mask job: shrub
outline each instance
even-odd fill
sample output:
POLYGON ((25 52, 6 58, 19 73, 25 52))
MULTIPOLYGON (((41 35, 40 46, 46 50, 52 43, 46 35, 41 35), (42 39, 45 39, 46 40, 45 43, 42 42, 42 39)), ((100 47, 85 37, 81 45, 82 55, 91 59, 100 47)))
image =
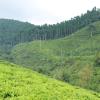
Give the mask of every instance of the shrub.
POLYGON ((100 51, 98 54, 97 52, 95 59, 95 64, 94 62, 95 66, 100 67, 100 51))

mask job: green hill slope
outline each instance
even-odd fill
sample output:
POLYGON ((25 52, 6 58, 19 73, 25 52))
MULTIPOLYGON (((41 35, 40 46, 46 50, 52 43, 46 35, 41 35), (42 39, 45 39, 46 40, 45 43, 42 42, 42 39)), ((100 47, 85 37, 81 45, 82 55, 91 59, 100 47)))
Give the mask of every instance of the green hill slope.
POLYGON ((57 79, 63 80, 72 84, 80 86, 86 88, 94 90, 100 92, 100 83, 99 85, 100 79, 100 56, 100 21, 97 22, 92 24, 80 30, 71 36, 60 39, 43 41, 35 41, 27 43, 20 44, 15 47, 12 51, 11 55, 13 58, 13 62, 25 66, 30 66, 29 68, 33 69, 37 71, 53 77, 57 79))
POLYGON ((37 73, 33 71, 26 69, 22 68, 19 66, 12 64, 11 64, 7 62, 0 61, 0 100, 98 100, 100 99, 100 95, 97 93, 76 87, 74 87, 68 84, 52 79, 45 76, 37 73))
POLYGON ((0 19, 0 59, 12 59, 9 54, 11 49, 17 44, 25 42, 29 42, 34 40, 38 40, 43 39, 41 40, 55 39, 67 36, 88 25, 94 22, 99 21, 100 21, 100 9, 97 9, 95 6, 90 12, 88 9, 88 11, 80 16, 75 16, 77 17, 72 18, 69 20, 61 22, 56 24, 50 25, 44 24, 46 25, 34 25, 27 22, 23 22, 11 19, 0 19))

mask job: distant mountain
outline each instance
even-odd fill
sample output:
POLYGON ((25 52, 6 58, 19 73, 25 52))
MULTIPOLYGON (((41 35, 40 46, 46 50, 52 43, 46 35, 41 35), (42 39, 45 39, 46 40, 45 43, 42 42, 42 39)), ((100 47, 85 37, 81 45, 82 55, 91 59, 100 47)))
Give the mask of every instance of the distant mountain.
POLYGON ((24 34, 25 36, 28 31, 33 29, 34 27, 34 25, 27 23, 14 20, 6 19, 0 19, 0 51, 5 52, 3 53, 8 52, 9 52, 10 49, 15 45, 21 42, 22 42, 24 41, 20 41, 20 36, 21 38, 20 33, 23 33, 23 37, 24 39, 24 34))
POLYGON ((12 100, 45 100, 98 100, 100 99, 100 95, 98 93, 94 92, 79 88, 79 87, 72 86, 66 83, 58 81, 54 79, 52 79, 36 72, 23 68, 22 68, 19 66, 15 65, 11 63, 11 64, 7 62, 1 61, 0 62, 0 100, 5 100, 3 99, 12 100))
POLYGON ((25 30, 29 30, 28 29, 33 27, 34 25, 31 24, 27 22, 23 22, 11 19, 0 19, 0 33, 18 33, 25 30))
POLYGON ((29 34, 29 31, 33 29, 34 27, 35 26, 26 22, 22 22, 14 20, 6 19, 0 19, 0 42, 1 46, 2 44, 6 44, 13 45, 22 41, 19 40, 21 36, 19 35, 23 35, 23 36, 27 34, 25 33, 29 34))

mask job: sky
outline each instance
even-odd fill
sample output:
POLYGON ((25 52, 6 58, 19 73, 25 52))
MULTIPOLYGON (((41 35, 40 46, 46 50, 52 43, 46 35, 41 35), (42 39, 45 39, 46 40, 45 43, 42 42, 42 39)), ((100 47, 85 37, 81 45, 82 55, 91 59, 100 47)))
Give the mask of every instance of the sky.
POLYGON ((63 21, 68 20, 78 15, 82 15, 81 14, 86 12, 87 10, 91 10, 92 8, 96 6, 98 8, 100 8, 100 0, 0 0, 0 18, 5 18, 10 19, 21 20, 19 21, 29 22, 36 25, 49 24, 56 24, 58 21, 58 23, 63 21))

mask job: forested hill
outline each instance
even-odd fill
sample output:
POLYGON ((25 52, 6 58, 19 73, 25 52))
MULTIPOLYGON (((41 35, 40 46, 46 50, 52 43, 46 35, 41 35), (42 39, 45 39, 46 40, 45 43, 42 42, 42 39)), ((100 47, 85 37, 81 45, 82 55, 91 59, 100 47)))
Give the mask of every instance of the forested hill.
POLYGON ((80 15, 82 16, 77 16, 73 18, 72 19, 67 21, 63 21, 63 22, 51 25, 47 25, 47 24, 40 26, 41 25, 36 26, 38 25, 33 25, 26 22, 22 22, 14 20, 4 19, 0 19, 0 43, 2 44, 3 41, 3 44, 5 40, 5 44, 9 44, 13 45, 18 43, 21 42, 31 41, 35 39, 52 39, 64 37, 64 36, 69 35, 74 32, 96 21, 100 20, 100 10, 95 8, 95 6, 91 11, 87 11, 87 13, 80 15))
POLYGON ((22 31, 27 31, 29 29, 33 28, 34 25, 31 24, 27 22, 23 22, 11 19, 0 19, 0 32, 3 33, 18 33, 22 31))
MULTIPOLYGON (((43 40, 54 39, 64 37, 76 32, 78 30, 82 28, 91 24, 92 23, 100 20, 100 9, 96 9, 96 7, 94 7, 91 11, 87 11, 87 13, 80 15, 82 16, 77 16, 73 18, 72 19, 67 21, 63 21, 63 22, 51 25, 46 25, 48 24, 43 25, 39 26, 41 25, 34 25, 27 22, 22 22, 14 20, 6 19, 0 19, 0 57, 1 59, 3 55, 3 58, 7 58, 7 55, 9 55, 11 48, 15 46, 15 45, 20 43, 29 42, 35 40, 43 40)), ((93 30, 93 27, 92 28, 93 30)))
POLYGON ((35 26, 27 22, 22 22, 14 20, 8 19, 0 19, 0 42, 1 44, 5 43, 6 44, 10 44, 12 41, 15 45, 19 40, 20 38, 20 34, 23 34, 24 32, 24 35, 22 35, 27 37, 25 33, 29 34, 30 30, 32 30, 35 26))

